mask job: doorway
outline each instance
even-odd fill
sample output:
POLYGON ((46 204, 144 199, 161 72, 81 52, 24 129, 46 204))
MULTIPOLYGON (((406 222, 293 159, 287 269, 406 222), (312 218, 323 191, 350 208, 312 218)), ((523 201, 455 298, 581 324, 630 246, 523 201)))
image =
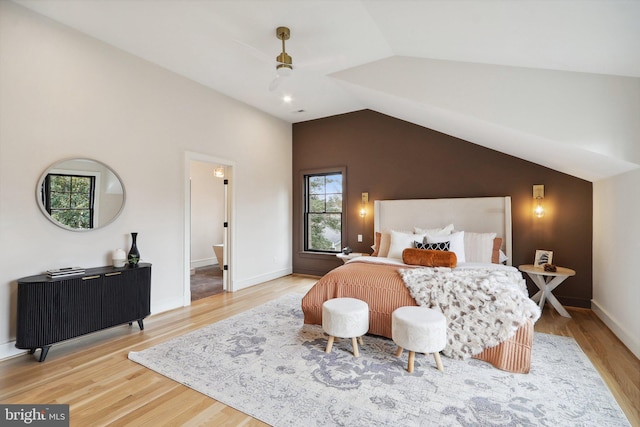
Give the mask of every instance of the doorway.
POLYGON ((226 160, 200 154, 187 152, 185 158, 185 260, 184 305, 188 305, 193 301, 223 292, 232 290, 230 257, 231 249, 231 206, 229 189, 234 165, 226 160))

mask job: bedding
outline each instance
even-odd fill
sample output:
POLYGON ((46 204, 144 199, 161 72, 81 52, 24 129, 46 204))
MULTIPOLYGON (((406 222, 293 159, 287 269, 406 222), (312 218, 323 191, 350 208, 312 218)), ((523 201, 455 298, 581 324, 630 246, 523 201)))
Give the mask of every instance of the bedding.
POLYGON ((413 269, 400 269, 399 272, 410 293, 419 305, 440 310, 447 318, 447 344, 443 351, 444 356, 461 359, 481 353, 487 347, 494 347, 514 335, 517 329, 530 321, 536 322, 540 315, 540 308, 529 297, 522 274, 514 268, 506 269, 497 269, 480 266, 476 268, 465 268, 459 269, 442 267, 413 269))
MULTIPOLYGON (((444 235, 459 231, 478 233, 495 233, 497 238, 502 239, 501 244, 492 262, 502 262, 512 266, 512 236, 511 199, 508 195, 503 197, 482 197, 426 199, 386 200, 374 200, 374 233, 381 233, 380 238, 373 241, 382 243, 378 248, 377 256, 389 256, 384 251, 385 236, 389 235, 390 230, 412 230, 417 234, 436 229, 442 230, 444 235), (506 259, 499 260, 500 250, 504 252, 506 259)), ((465 250, 465 255, 471 258, 465 261, 477 262, 481 260, 473 259, 474 251, 465 250)))
MULTIPOLYGON (((465 257, 467 262, 479 262, 502 263, 507 262, 507 256, 500 250, 504 240, 493 233, 477 233, 468 231, 464 233, 464 247, 465 257), (490 252, 490 261, 487 260, 487 252, 490 252)), ((375 238, 371 256, 376 257, 389 257, 389 253, 391 241, 391 233, 375 232, 375 238)), ((413 241, 420 237, 424 241, 425 231, 430 231, 425 229, 414 228, 413 241)), ((452 224, 440 230, 445 234, 452 224)), ((438 234, 431 232, 432 236, 438 234)))
POLYGON ((494 252, 496 256, 500 246, 495 247, 494 242, 496 239, 496 233, 479 233, 466 231, 464 235, 464 247, 466 259, 472 262, 492 263, 494 259, 494 252))
MULTIPOLYGON (((398 259, 375 257, 360 257, 349 261, 345 264, 329 272, 318 281, 302 299, 302 308, 304 315, 304 323, 322 325, 322 303, 333 298, 346 297, 356 298, 368 302, 370 311, 370 322, 369 333, 391 338, 391 314, 398 307, 419 305, 404 282, 399 270, 423 269, 423 267, 410 266, 398 259)), ((495 346, 487 345, 478 352, 472 351, 473 357, 491 363, 497 368, 513 372, 525 373, 529 371, 533 336, 533 320, 527 318, 520 327, 514 328, 513 334, 495 346)), ((488 270, 505 271, 514 271, 513 267, 505 266, 501 264, 467 263, 457 265, 456 270, 474 270, 480 267, 488 270)))
POLYGON ((405 248, 414 247, 414 241, 423 241, 426 235, 427 234, 416 234, 412 233, 400 232, 392 230, 390 233, 390 245, 387 257, 391 258, 395 258, 402 259, 402 253, 405 248))
POLYGON ((417 265, 427 267, 448 267, 452 268, 456 267, 457 261, 455 253, 447 250, 435 250, 412 248, 405 248, 402 253, 402 261, 408 265, 417 265))
POLYGON ((436 235, 427 233, 425 236, 426 240, 426 243, 436 243, 449 242, 450 246, 450 250, 456 254, 457 260, 460 263, 466 263, 465 246, 465 231, 459 231, 446 235, 436 235))

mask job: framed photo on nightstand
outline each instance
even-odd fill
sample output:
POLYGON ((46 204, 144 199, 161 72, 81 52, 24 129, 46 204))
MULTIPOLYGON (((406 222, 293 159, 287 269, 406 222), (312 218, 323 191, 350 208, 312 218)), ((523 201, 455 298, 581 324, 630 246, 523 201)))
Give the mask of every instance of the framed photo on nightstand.
POLYGON ((551 264, 552 262, 553 253, 552 251, 544 250, 536 250, 534 262, 534 266, 539 267, 545 266, 543 265, 545 264, 551 264))

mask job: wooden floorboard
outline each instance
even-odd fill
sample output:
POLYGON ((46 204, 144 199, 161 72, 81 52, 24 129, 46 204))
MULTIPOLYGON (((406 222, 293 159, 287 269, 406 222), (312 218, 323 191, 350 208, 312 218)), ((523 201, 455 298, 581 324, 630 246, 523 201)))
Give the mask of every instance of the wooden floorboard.
MULTIPOLYGON (((301 275, 292 275, 233 293, 223 293, 197 301, 190 306, 151 316, 145 320, 145 331, 139 331, 136 325, 119 327, 55 345, 51 349, 44 364, 37 362, 34 356, 25 354, 0 362, 0 403, 44 404, 64 403, 70 405, 71 426, 157 426, 161 425, 190 426, 265 426, 265 424, 240 412, 128 360, 128 351, 138 351, 244 311, 291 292, 304 294, 318 278, 301 275)), ((640 362, 611 332, 591 310, 568 308, 572 318, 568 319, 558 315, 552 307, 547 305, 540 320, 535 325, 535 331, 572 337, 576 340, 602 377, 633 426, 640 427, 640 362)))

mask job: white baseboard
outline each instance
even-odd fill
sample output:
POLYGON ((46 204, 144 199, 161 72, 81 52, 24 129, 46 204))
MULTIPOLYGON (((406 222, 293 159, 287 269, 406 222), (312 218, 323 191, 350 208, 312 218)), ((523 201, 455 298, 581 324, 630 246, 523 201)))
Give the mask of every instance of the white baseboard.
POLYGON ((215 258, 205 258, 207 259, 193 260, 190 263, 190 267, 191 269, 209 266, 214 265, 218 265, 217 259, 215 258))
POLYGON ((11 341, 11 342, 0 344, 0 360, 2 360, 10 358, 26 353, 27 350, 17 349, 15 346, 15 341, 11 341))
POLYGON ((640 337, 632 335, 625 327, 621 325, 602 307, 594 300, 591 300, 592 309, 594 312, 625 345, 639 360, 640 358, 640 337))
POLYGON ((175 298, 156 303, 152 303, 151 310, 151 315, 156 315, 166 311, 172 310, 178 308, 180 308, 184 306, 182 298, 175 298))
POLYGON ((233 292, 246 288, 268 281, 272 280, 292 274, 292 267, 291 267, 265 274, 240 281, 234 281, 233 286, 233 292))

